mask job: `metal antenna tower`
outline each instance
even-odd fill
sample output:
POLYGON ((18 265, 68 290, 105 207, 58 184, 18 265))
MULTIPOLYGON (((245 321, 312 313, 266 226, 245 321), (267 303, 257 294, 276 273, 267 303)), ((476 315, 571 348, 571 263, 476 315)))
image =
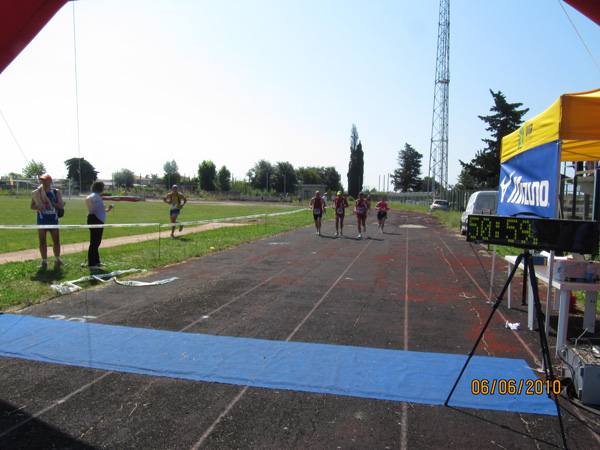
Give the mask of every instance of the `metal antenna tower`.
POLYGON ((440 0, 437 52, 434 97, 429 167, 429 191, 438 193, 448 188, 448 98, 450 77, 449 72, 450 10, 450 0, 440 0))

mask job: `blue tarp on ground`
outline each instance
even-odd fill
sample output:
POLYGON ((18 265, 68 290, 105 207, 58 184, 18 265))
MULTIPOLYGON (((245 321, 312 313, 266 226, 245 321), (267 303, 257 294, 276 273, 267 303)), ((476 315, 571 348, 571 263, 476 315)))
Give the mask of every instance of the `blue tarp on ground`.
MULTIPOLYGON (((281 389, 437 405, 443 405, 466 361, 467 355, 426 353, 358 347, 276 341, 185 333, 56 320, 8 314, 1 314, 0 319, 0 356, 114 371, 266 388, 281 389)), ((525 394, 525 388, 533 386, 538 379, 524 360, 473 356, 448 406, 555 415, 557 406, 546 394, 525 394), (494 380, 523 387, 520 395, 501 395, 502 383, 497 383, 495 395, 475 395, 471 392, 473 379, 477 389, 483 380, 487 380, 491 389, 494 380)))

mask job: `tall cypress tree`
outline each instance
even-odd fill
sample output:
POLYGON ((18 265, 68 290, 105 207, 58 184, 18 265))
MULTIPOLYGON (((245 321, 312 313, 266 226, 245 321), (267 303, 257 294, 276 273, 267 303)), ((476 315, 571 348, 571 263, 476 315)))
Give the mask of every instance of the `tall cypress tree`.
POLYGON ((358 185, 358 189, 357 196, 358 192, 362 191, 364 183, 364 154, 362 149, 362 145, 361 141, 359 141, 356 152, 357 168, 358 185))
POLYGON ((359 137, 355 124, 353 124, 351 129, 350 146, 350 158, 349 167, 347 175, 348 179, 348 191, 349 195, 355 198, 357 197, 363 186, 364 170, 364 154, 362 148, 362 144, 359 137))

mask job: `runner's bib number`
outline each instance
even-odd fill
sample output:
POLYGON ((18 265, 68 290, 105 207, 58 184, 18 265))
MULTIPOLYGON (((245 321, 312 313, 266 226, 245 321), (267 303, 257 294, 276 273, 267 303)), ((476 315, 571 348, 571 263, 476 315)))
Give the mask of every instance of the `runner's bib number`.
POLYGON ((337 213, 340 215, 344 214, 344 208, 342 207, 338 208, 337 209, 337 213))
POLYGON ((364 208, 362 207, 358 207, 358 213, 362 214, 363 212, 364 214, 364 208))
POLYGON ((318 208, 315 208, 314 210, 314 214, 320 214, 321 212, 322 211, 318 208))

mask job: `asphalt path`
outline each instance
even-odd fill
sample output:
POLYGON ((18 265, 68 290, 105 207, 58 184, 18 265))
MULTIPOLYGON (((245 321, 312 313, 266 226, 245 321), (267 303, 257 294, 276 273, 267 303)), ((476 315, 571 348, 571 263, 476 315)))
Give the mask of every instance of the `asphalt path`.
MULTIPOLYGON (((142 288, 111 284, 54 299, 18 312, 22 315, 219 336, 468 355, 492 309, 488 297, 491 257, 483 247, 470 245, 455 231, 442 228, 434 216, 415 212, 390 211, 385 233, 379 232, 373 216, 369 217, 367 230, 359 240, 354 217, 346 217, 345 237, 334 237, 334 221, 325 221, 320 238, 311 226, 151 272, 137 279, 147 281, 178 277, 174 283, 142 288)), ((289 390, 260 388, 109 371, 1 357, 0 364, 0 449, 254 449, 399 449, 478 448, 529 449, 562 448, 561 430, 556 416, 437 406, 289 390)), ((507 309, 504 301, 494 314, 476 355, 525 359, 532 369, 540 368, 541 353, 538 333, 523 326, 516 332, 505 327, 506 322, 527 324, 525 308, 507 309)), ((568 448, 597 448, 600 444, 600 422, 596 415, 559 398, 568 448)), ((506 266, 497 261, 495 291, 499 291, 506 276, 506 266)), ((569 336, 580 334, 576 317, 569 336)), ((554 328, 548 340, 553 351, 554 328)), ((515 295, 519 295, 519 282, 514 282, 515 295)))

